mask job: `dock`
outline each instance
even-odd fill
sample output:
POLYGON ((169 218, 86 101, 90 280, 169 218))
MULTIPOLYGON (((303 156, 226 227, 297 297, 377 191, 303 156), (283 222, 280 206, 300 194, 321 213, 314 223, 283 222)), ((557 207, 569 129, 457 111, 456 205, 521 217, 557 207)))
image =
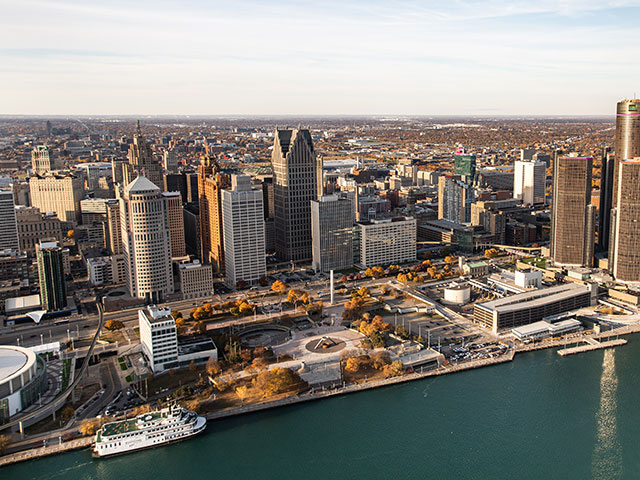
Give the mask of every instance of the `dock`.
POLYGON ((592 337, 586 337, 583 341, 587 344, 574 347, 562 349, 558 350, 557 352, 560 356, 564 356, 586 352, 596 350, 616 347, 617 346, 625 345, 628 341, 624 339, 617 339, 605 341, 601 342, 592 337))

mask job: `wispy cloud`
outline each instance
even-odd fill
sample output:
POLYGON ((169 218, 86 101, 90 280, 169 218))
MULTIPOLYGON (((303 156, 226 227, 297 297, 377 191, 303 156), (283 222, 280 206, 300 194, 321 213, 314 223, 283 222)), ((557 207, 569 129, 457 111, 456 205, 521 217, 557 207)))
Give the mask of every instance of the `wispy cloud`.
POLYGON ((640 74, 640 68, 628 59, 637 56, 637 22, 640 18, 640 1, 550 0, 532 1, 483 0, 417 1, 404 0, 312 1, 308 0, 250 1, 114 1, 24 0, 4 4, 0 24, 0 86, 7 100, 0 107, 7 113, 124 112, 209 113, 467 113, 470 95, 478 96, 484 106, 509 113, 561 113, 574 105, 573 96, 587 96, 591 103, 581 105, 585 113, 607 113, 618 96, 625 95, 640 74))

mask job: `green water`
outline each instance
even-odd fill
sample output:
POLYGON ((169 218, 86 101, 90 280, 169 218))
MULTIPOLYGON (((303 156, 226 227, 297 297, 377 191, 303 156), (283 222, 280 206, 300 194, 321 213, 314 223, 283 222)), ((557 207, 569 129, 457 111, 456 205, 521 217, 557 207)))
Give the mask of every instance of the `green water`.
POLYGON ((179 444, 108 459, 92 460, 88 451, 73 452, 0 469, 0 479, 155 479, 359 479, 364 478, 387 479, 640 479, 640 340, 638 335, 625 346, 613 350, 593 352, 562 358, 552 350, 518 355, 512 363, 430 379, 210 423, 206 434, 179 444))

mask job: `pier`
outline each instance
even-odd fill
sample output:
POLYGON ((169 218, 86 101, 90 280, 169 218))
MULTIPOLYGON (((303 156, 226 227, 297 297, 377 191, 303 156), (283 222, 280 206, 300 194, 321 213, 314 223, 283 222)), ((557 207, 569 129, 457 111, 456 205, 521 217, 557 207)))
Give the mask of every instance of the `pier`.
POLYGON ((584 337, 583 341, 587 344, 563 349, 557 351, 558 355, 565 356, 585 352, 602 349, 611 348, 618 346, 625 345, 628 341, 624 339, 617 339, 604 341, 602 342, 592 337, 584 337))

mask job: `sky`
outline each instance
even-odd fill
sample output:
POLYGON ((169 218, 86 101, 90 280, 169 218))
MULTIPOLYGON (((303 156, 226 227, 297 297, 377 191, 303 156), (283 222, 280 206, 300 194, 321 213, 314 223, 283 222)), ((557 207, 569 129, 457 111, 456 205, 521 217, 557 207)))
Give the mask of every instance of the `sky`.
POLYGON ((385 0, 328 1, 286 0, 262 1, 147 0, 0 0, 0 114, 51 115, 57 114, 96 115, 144 114, 215 115, 614 115, 616 102, 640 92, 640 0, 600 1, 441 0, 437 1, 385 0))

